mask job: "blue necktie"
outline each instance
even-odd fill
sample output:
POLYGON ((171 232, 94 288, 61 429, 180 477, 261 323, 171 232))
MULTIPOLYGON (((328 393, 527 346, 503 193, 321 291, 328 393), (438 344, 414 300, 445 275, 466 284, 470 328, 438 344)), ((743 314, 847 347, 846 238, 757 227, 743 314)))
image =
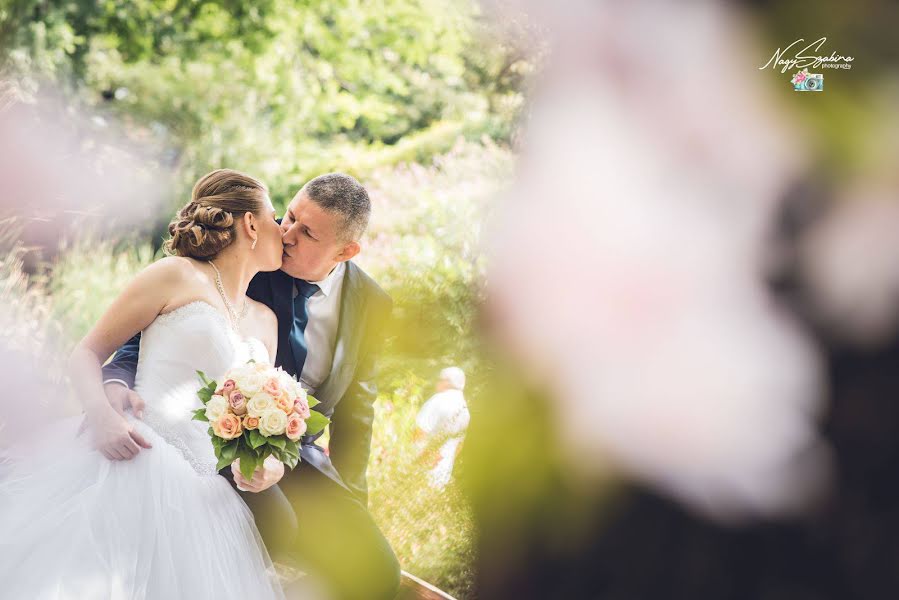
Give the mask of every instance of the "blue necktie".
POLYGON ((318 285, 302 280, 296 279, 296 286, 299 293, 294 299, 294 319, 292 332, 289 340, 293 351, 297 367, 296 378, 300 379, 307 354, 308 348, 304 333, 308 322, 308 312, 307 307, 308 299, 320 289, 318 285))

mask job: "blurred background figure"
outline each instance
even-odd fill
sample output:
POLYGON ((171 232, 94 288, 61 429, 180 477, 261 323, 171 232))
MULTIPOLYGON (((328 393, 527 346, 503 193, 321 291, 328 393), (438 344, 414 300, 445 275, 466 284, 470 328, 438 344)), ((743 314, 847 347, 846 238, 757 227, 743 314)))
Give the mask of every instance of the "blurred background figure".
POLYGON ((470 420, 470 415, 463 392, 465 385, 465 374, 459 367, 447 367, 440 372, 440 376, 436 384, 436 393, 427 400, 418 413, 416 419, 417 432, 415 437, 420 449, 420 458, 430 469, 428 473, 428 484, 437 489, 444 489, 450 480, 455 460, 461 448, 470 420))

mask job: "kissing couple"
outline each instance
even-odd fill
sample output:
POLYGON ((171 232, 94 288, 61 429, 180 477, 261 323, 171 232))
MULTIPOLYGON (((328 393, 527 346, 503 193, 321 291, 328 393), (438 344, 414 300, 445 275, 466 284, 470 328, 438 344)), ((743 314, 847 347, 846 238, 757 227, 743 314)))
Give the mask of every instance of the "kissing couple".
POLYGON ((372 209, 367 191, 354 177, 339 173, 324 174, 304 184, 279 220, 264 183, 246 174, 223 168, 203 176, 168 228, 167 255, 135 276, 71 353, 68 365, 73 388, 83 404, 85 416, 60 420, 18 453, 0 487, 0 529, 3 533, 0 579, 10 597, 49 598, 257 599, 282 598, 387 600, 396 596, 400 572, 396 557, 367 510, 366 474, 372 429, 376 363, 393 303, 388 296, 352 259, 358 255, 372 209), (235 464, 220 471, 205 424, 191 419, 198 405, 196 370, 215 378, 250 360, 274 364, 292 375, 321 402, 314 409, 330 418, 328 453, 310 435, 301 438, 300 463, 290 472, 272 456, 246 480, 235 464))

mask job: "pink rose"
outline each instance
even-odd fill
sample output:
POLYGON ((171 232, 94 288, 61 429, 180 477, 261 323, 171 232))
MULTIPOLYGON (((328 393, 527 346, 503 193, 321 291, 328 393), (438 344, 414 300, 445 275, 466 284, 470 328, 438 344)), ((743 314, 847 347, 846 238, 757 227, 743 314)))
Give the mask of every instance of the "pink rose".
POLYGON ((222 389, 224 393, 221 395, 227 395, 236 388, 236 384, 233 379, 229 379, 225 381, 222 389))
POLYGON ((243 420, 243 425, 245 429, 250 430, 257 429, 259 424, 259 418, 254 416, 246 415, 243 420))
POLYGON ((239 391, 232 391, 228 397, 229 406, 236 415, 242 415, 246 413, 247 409, 247 402, 245 396, 239 391))
POLYGON ((293 412, 298 415, 303 419, 308 419, 310 416, 310 408, 308 404, 308 400, 304 397, 299 397, 294 401, 293 408, 293 412))
POLYGON ((242 426, 240 418, 230 413, 226 413, 211 423, 214 434, 223 439, 230 440, 240 436, 242 432, 242 426))
POLYGON ((273 397, 277 398, 281 393, 281 389, 280 384, 277 379, 273 378, 265 382, 262 389, 273 397))
POLYGON ((291 413, 288 417, 288 419, 285 431, 286 436, 291 440, 297 440, 306 432, 307 426, 304 420, 296 413, 291 413))
POLYGON ((290 399, 286 392, 281 392, 281 394, 277 397, 275 401, 277 408, 281 410, 287 414, 291 413, 293 409, 293 404, 290 399))

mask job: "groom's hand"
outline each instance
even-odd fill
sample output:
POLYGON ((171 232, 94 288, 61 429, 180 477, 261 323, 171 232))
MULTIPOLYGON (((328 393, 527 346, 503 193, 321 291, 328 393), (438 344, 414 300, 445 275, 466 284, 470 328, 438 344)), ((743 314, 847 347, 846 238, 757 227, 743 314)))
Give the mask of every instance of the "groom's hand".
POLYGON ((93 439, 93 447, 99 451, 107 458, 111 460, 129 460, 133 458, 139 453, 141 448, 151 448, 150 444, 134 429, 133 424, 120 414, 104 408, 99 414, 89 415, 85 418, 88 422, 87 428, 93 439))
MULTIPOLYGON (((143 418, 144 414, 144 400, 137 392, 119 383, 110 382, 103 385, 103 391, 106 395, 106 399, 110 406, 124 419, 125 417, 125 409, 130 407, 133 415, 139 419, 143 418)), ((138 445, 148 448, 153 447, 139 433, 133 432, 138 445)), ((80 435, 86 431, 88 426, 87 417, 82 420, 77 435, 80 435)))
POLYGON ((265 460, 261 468, 257 468, 253 475, 252 479, 248 481, 243 477, 239 469, 239 458, 232 464, 232 472, 236 486, 239 490, 257 493, 261 492, 276 484, 284 476, 284 464, 278 460, 273 456, 268 456, 265 460))
POLYGON ((130 407, 134 415, 138 418, 142 418, 143 411, 145 404, 143 400, 137 392, 119 383, 112 382, 104 384, 104 391, 111 407, 123 416, 126 408, 130 407))
MULTIPOLYGON (((124 411, 127 407, 131 408, 134 415, 141 419, 145 403, 138 393, 120 384, 111 382, 104 385, 104 391, 111 408, 126 422, 124 411)), ((139 433, 129 426, 129 432, 130 442, 126 440, 120 446, 119 459, 127 460, 136 455, 140 448, 149 449, 153 446, 139 433)), ((86 415, 77 432, 79 436, 88 429, 88 419, 86 415)))

